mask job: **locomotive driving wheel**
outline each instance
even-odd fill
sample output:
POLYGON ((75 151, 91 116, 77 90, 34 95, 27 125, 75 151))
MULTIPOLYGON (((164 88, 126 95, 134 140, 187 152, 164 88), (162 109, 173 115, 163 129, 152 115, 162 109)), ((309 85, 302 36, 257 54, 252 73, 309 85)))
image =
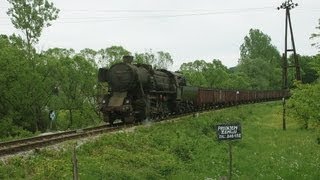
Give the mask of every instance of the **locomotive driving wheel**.
POLYGON ((135 118, 133 117, 135 116, 127 116, 123 118, 122 117, 122 121, 124 121, 126 123, 134 123, 135 118))
POLYGON ((111 115, 107 114, 103 114, 103 119, 105 122, 109 122, 110 125, 114 125, 113 124, 115 120, 115 118, 111 115))
POLYGON ((149 118, 150 110, 150 105, 149 105, 147 100, 145 99, 139 99, 135 101, 134 106, 135 112, 136 110, 135 119, 137 119, 139 121, 145 120, 145 119, 149 118))

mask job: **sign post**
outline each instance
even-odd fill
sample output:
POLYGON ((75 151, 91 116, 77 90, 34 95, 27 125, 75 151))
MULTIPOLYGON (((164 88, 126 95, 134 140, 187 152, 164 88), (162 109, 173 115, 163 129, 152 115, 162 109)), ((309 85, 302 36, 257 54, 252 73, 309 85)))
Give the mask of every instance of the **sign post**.
POLYGON ((221 124, 216 126, 216 128, 217 136, 218 140, 229 140, 229 176, 229 180, 231 180, 232 176, 232 145, 231 140, 241 139, 242 137, 242 132, 240 123, 235 123, 233 124, 221 124))
POLYGON ((56 116, 55 111, 51 110, 49 113, 49 117, 51 121, 50 122, 50 130, 52 130, 52 126, 53 122, 56 118, 56 116))

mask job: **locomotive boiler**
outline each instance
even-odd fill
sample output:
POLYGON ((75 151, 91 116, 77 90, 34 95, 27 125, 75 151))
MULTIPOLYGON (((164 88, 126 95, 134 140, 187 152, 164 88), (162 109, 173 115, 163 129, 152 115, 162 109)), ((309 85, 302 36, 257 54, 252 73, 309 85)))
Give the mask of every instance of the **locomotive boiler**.
POLYGON ((145 64, 133 64, 133 56, 123 56, 123 62, 112 65, 109 69, 104 68, 100 68, 98 75, 99 82, 108 82, 109 87, 108 90, 108 94, 104 96, 101 107, 102 112, 104 117, 104 121, 109 122, 111 125, 116 119, 120 119, 124 122, 129 123, 149 118, 156 118, 165 116, 174 112, 177 105, 177 99, 179 99, 180 86, 186 85, 186 81, 181 74, 172 72, 162 69, 153 69, 152 66, 145 64))

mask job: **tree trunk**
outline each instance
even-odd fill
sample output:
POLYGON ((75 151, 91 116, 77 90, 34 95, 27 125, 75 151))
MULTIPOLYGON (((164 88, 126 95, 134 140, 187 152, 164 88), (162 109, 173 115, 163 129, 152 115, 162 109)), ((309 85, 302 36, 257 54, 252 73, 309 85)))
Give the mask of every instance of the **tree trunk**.
POLYGON ((72 111, 73 110, 69 109, 69 123, 68 128, 70 128, 73 124, 73 118, 72 111))

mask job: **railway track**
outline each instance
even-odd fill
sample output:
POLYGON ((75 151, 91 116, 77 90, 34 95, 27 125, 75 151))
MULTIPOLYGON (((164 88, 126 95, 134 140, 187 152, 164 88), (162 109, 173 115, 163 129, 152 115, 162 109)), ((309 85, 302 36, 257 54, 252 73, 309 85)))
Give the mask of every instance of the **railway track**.
MULTIPOLYGON (((0 142, 0 157, 8 155, 12 155, 18 153, 45 147, 51 145, 57 144, 65 141, 70 140, 78 139, 87 137, 104 133, 112 132, 117 131, 131 127, 141 124, 142 123, 127 124, 119 123, 113 126, 105 125, 81 129, 62 132, 45 135, 21 139, 5 142, 0 142)), ((184 113, 186 114, 173 115, 156 119, 152 122, 158 122, 172 119, 193 114, 194 113, 184 113)))
POLYGON ((106 125, 94 127, 87 128, 78 130, 74 130, 57 133, 46 135, 27 138, 11 141, 5 142, 1 142, 0 145, 0 157, 17 153, 27 151, 52 145, 63 142, 64 141, 83 138, 104 133, 116 131, 126 128, 134 126, 135 125, 128 125, 120 124, 117 126, 112 126, 106 125))
MULTIPOLYGON (((131 127, 141 124, 142 123, 128 124, 119 123, 113 126, 105 125, 75 130, 68 131, 57 133, 46 135, 39 136, 28 138, 5 142, 0 142, 0 157, 14 154, 27 151, 52 145, 63 142, 69 140, 78 139, 91 136, 110 132, 117 131, 131 127)), ((197 112, 190 112, 182 114, 178 114, 165 117, 158 118, 153 120, 153 122, 158 122, 178 118, 184 116, 193 115, 193 116, 197 113, 199 113, 225 108, 230 106, 220 107, 216 107, 212 108, 204 109, 197 112)), ((231 105, 232 107, 236 105, 231 105)))
MULTIPOLYGON (((56 144, 69 140, 71 140, 83 138, 104 133, 112 132, 131 127, 141 124, 142 123, 129 124, 126 125, 122 123, 119 123, 114 126, 106 125, 100 126, 68 131, 51 134, 39 136, 28 138, 20 139, 12 141, 4 142, 0 142, 0 157, 8 155, 12 155, 21 152, 23 152, 56 144)), ((172 119, 177 118, 184 116, 193 115, 198 112, 191 112, 187 113, 158 118, 153 120, 153 122, 158 122, 172 119)), ((208 109, 203 111, 198 111, 200 112, 209 111, 214 109, 208 109)))

